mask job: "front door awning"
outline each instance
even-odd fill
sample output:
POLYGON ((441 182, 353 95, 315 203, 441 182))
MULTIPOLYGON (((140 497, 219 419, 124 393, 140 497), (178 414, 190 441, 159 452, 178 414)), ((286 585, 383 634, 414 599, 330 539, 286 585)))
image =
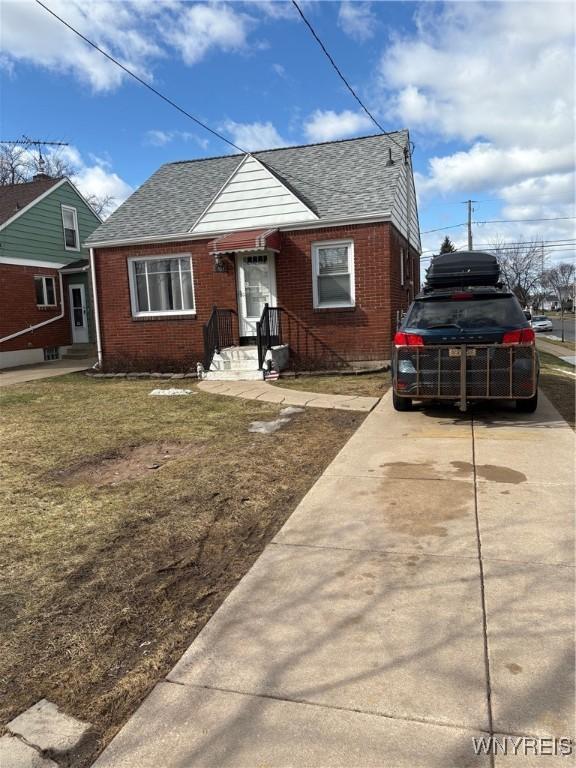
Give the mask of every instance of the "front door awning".
POLYGON ((280 249, 280 232, 276 229, 260 229, 256 230, 240 231, 223 235, 213 240, 210 244, 210 253, 215 254, 227 254, 246 251, 271 251, 278 252, 280 249))

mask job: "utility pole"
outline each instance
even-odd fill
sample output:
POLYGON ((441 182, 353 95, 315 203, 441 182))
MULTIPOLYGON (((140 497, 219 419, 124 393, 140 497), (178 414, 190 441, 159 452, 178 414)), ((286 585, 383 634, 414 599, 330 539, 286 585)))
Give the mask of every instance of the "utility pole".
POLYGON ((467 204, 468 216, 467 220, 468 240, 468 250, 471 251, 473 250, 472 225, 472 205, 475 201, 470 199, 464 202, 467 204))

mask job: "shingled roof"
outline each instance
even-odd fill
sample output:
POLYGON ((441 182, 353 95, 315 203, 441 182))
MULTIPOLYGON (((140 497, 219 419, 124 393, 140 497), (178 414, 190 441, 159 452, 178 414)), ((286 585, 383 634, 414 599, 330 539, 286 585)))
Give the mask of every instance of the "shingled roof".
POLYGON ((27 182, 0 186, 0 226, 17 214, 24 208, 62 180, 61 178, 53 178, 47 177, 27 182))
MULTIPOLYGON (((409 139, 407 130, 393 133, 325 143, 254 152, 254 156, 274 174, 322 220, 334 220, 390 213, 397 194, 398 181, 404 161, 403 148, 409 139), (389 165, 389 149, 394 163, 389 165)), ((219 157, 170 163, 162 166, 100 226, 88 238, 86 245, 145 239, 163 238, 187 234, 245 157, 239 154, 219 157)))

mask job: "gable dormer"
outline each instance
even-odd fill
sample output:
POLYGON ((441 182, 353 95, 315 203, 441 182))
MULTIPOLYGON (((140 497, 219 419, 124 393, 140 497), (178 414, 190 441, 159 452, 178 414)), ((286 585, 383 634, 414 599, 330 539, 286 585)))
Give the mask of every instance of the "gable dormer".
POLYGON ((318 216, 298 197, 255 157, 247 155, 195 224, 191 231, 195 233, 207 233, 282 225, 283 224, 307 222, 317 220, 318 216))

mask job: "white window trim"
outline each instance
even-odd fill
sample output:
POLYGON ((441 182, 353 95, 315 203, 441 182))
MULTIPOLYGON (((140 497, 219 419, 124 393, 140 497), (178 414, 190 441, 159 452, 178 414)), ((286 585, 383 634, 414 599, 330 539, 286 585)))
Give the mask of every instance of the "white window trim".
POLYGON ((313 305, 314 309, 330 309, 353 308, 356 306, 355 301, 355 273, 354 240, 336 240, 334 241, 320 241, 312 243, 312 273, 313 295, 313 305), (326 247, 336 247, 339 246, 348 246, 348 264, 350 279, 350 283, 351 303, 339 303, 333 304, 319 303, 318 292, 319 262, 319 249, 326 247))
POLYGON ((49 275, 34 275, 34 291, 37 287, 35 286, 36 280, 42 280, 44 302, 40 304, 37 303, 36 306, 41 308, 52 307, 56 307, 57 305, 56 283, 54 277, 49 275), (46 281, 51 280, 53 285, 54 303, 46 303, 47 296, 46 281))
POLYGON ((133 317, 164 317, 187 316, 193 316, 197 315, 194 279, 194 271, 191 253, 179 253, 177 254, 166 254, 146 256, 139 256, 129 257, 127 261, 131 302, 131 311, 133 317), (139 311, 138 304, 135 271, 133 265, 136 262, 149 261, 154 261, 166 259, 180 259, 183 258, 188 258, 190 262, 192 293, 192 298, 195 309, 189 310, 185 310, 139 311))
POLYGON ((80 251, 80 240, 78 224, 77 211, 75 207, 62 204, 61 209, 62 222, 63 226, 64 244, 65 250, 70 251, 80 251), (76 247, 71 247, 66 244, 66 238, 65 231, 67 228, 64 221, 64 211, 68 211, 72 212, 73 217, 74 221, 74 225, 76 236, 76 247))

